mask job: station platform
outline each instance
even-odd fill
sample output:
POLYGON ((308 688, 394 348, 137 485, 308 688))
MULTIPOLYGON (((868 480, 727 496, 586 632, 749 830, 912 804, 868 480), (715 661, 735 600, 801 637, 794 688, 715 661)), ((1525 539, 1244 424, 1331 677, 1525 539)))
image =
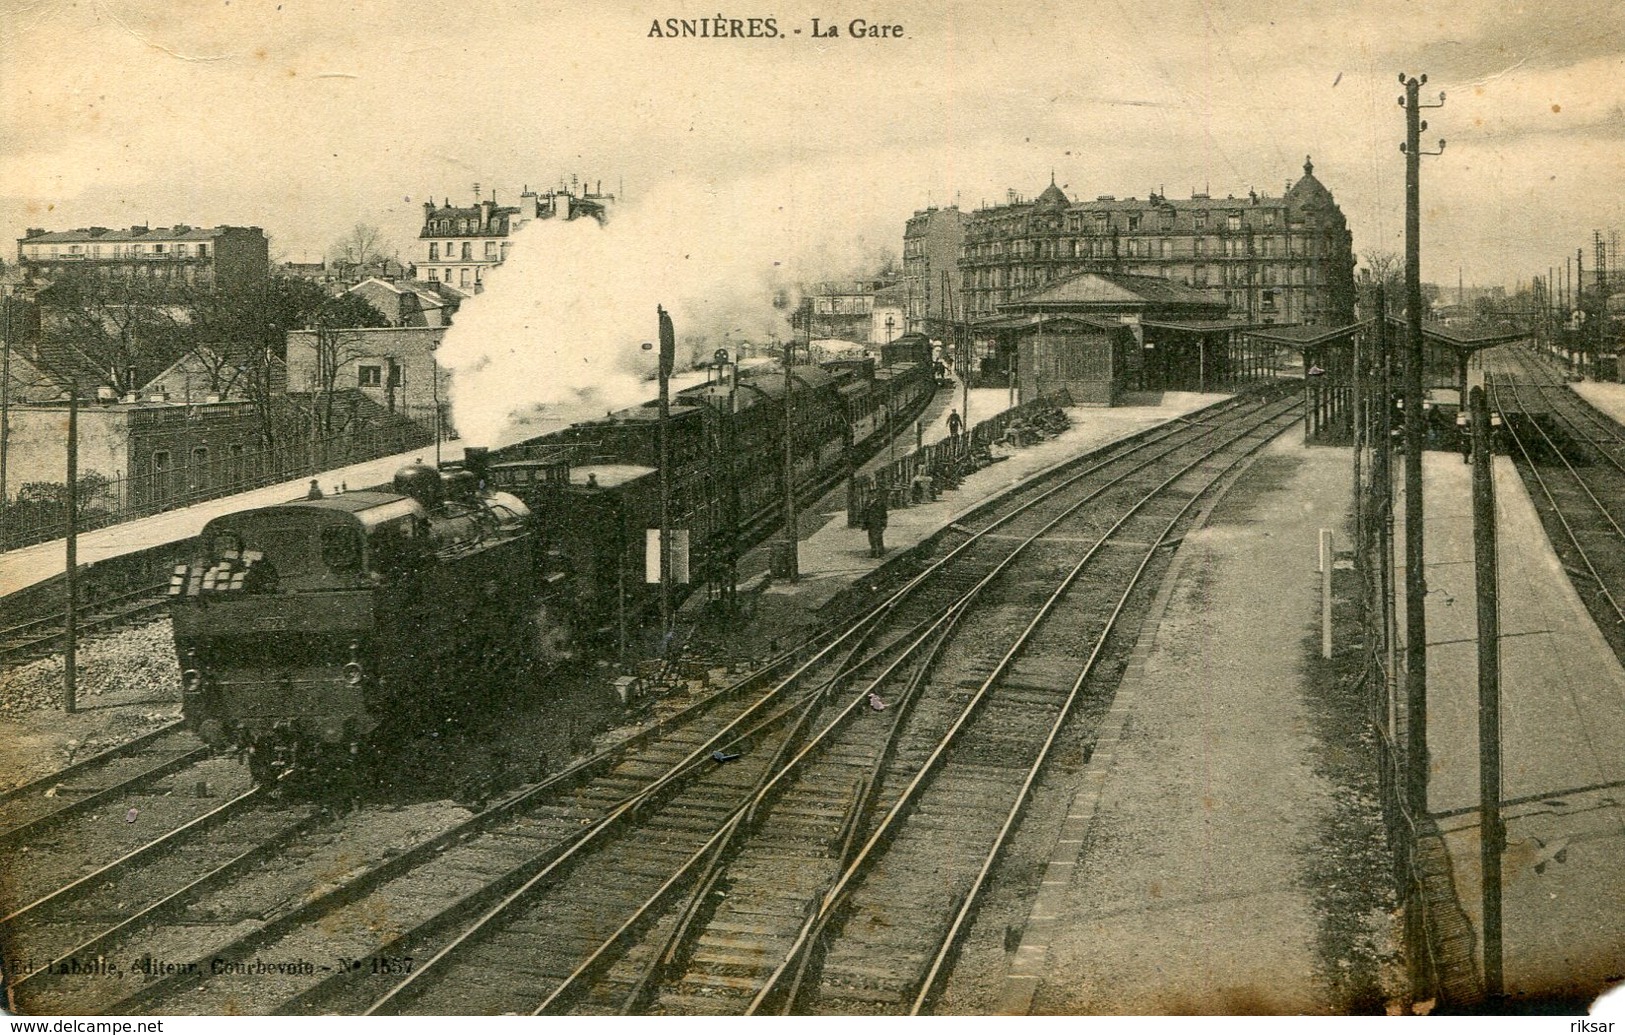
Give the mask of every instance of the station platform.
MULTIPOLYGON (((1167 392, 1157 405, 1067 408, 1071 425, 1063 434, 1028 447, 992 450, 999 461, 963 479, 958 489, 943 492, 937 501, 891 510, 885 536, 886 556, 871 558, 865 529, 847 527, 845 486, 840 486, 799 516, 799 579, 794 582, 775 580, 760 593, 753 624, 767 625, 786 638, 817 623, 816 610, 859 578, 935 534, 967 512, 1022 481, 1083 454, 1228 398, 1226 394, 1167 392)), ((950 405, 946 391, 934 399, 922 418, 926 445, 946 438, 948 409, 960 406, 962 394, 955 388, 950 405)), ((1007 395, 1003 389, 980 389, 971 392, 972 419, 982 421, 1008 407, 1007 395)), ((766 570, 774 542, 772 537, 740 560, 741 578, 766 570)), ((884 448, 863 470, 887 463, 890 451, 884 448)), ((734 626, 729 635, 742 639, 754 639, 750 631, 734 626)), ((905 441, 897 442, 898 456, 906 454, 905 441)), ((913 448, 914 436, 906 435, 906 446, 913 448)))
POLYGON ((1386 913, 1356 889, 1379 886, 1386 871, 1375 801, 1362 801, 1357 735, 1360 704, 1335 699, 1318 664, 1321 577, 1317 572, 1319 530, 1342 528, 1348 513, 1350 450, 1306 446, 1290 431, 1266 449, 1184 541, 1154 600, 1088 762, 1075 776, 1050 777, 1070 799, 993 1011, 1006 1014, 1335 1014, 1382 1009, 1392 949, 1386 913))
MULTIPOLYGON (((303 499, 308 491, 311 478, 303 477, 82 533, 78 536, 77 559, 82 566, 193 538, 211 518, 239 510, 303 499)), ((57 539, 0 554, 0 596, 10 595, 63 573, 65 566, 65 540, 57 539)), ((383 457, 322 473, 316 478, 326 494, 346 485, 352 489, 388 483, 399 468, 420 459, 434 461, 433 444, 414 451, 383 457)), ((454 441, 441 443, 441 460, 456 460, 462 457, 462 446, 454 441)))
POLYGON ((1617 383, 1584 381, 1586 382, 1570 382, 1569 387, 1589 403, 1618 422, 1625 424, 1625 384, 1617 383))
MULTIPOLYGON (((1507 845, 1503 868, 1504 976, 1510 997, 1567 997, 1625 973, 1625 672, 1574 589, 1510 458, 1494 459, 1500 572, 1503 792, 1507 845)), ((1429 800, 1448 849, 1458 898, 1472 925, 1476 952, 1482 919, 1477 816, 1478 784, 1477 637, 1469 466, 1452 454, 1425 454, 1429 752, 1431 757, 1429 800)), ((1576 385, 1577 389, 1625 389, 1615 385, 1576 385)), ((1610 393, 1625 403, 1625 390, 1610 393)))

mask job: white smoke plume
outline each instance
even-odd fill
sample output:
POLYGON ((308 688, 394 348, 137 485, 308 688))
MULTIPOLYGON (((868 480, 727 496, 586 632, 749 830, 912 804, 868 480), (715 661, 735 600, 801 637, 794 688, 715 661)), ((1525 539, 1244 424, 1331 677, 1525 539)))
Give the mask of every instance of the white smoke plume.
MULTIPOLYGON (((657 340, 657 304, 671 311, 678 337, 678 370, 707 359, 724 342, 766 343, 789 336, 798 282, 855 275, 898 247, 869 242, 806 204, 797 206, 794 186, 783 181, 732 182, 726 189, 671 183, 611 209, 606 226, 591 219, 532 221, 516 234, 507 261, 487 275, 483 292, 463 305, 440 350, 439 361, 452 375, 452 420, 468 444, 499 445, 650 399, 657 353, 641 346, 657 340)), ((895 224, 898 245, 908 209, 899 207, 882 222, 895 224)))

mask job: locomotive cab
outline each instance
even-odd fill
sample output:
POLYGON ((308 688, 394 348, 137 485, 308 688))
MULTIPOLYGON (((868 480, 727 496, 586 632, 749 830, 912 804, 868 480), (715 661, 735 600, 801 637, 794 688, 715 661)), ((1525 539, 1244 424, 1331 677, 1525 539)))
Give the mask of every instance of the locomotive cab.
POLYGON ((528 508, 509 494, 479 495, 458 493, 430 510, 415 496, 382 492, 356 492, 262 508, 216 518, 203 529, 192 564, 177 567, 170 586, 172 620, 183 677, 183 715, 211 746, 244 749, 261 780, 275 776, 275 766, 298 766, 297 755, 333 750, 348 754, 392 721, 450 706, 466 685, 467 657, 506 657, 526 587, 510 588, 512 572, 529 565, 528 508))

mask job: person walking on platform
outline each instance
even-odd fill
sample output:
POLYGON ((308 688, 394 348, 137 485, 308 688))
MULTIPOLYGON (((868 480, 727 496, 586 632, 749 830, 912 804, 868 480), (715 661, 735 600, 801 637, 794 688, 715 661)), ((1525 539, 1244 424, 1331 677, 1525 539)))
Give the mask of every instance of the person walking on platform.
POLYGON ((957 448, 958 441, 963 430, 963 420, 957 412, 957 410, 951 408, 947 420, 947 426, 951 440, 957 448))
POLYGON ((871 557, 882 557, 885 551, 884 540, 884 532, 888 522, 888 514, 886 496, 887 486, 877 483, 872 490, 870 498, 865 507, 863 518, 863 525, 868 535, 871 557))

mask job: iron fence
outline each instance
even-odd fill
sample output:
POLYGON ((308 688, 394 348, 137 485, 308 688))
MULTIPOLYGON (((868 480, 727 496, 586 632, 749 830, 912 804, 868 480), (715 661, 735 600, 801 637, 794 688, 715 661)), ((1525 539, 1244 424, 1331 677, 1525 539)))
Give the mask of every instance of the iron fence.
MULTIPOLYGON (((323 439, 299 439, 263 449, 215 455, 206 460, 115 475, 87 474, 80 476, 77 506, 78 528, 83 532, 277 483, 318 475, 322 472, 432 445, 433 434, 414 428, 401 427, 348 433, 323 439)), ((17 497, 0 502, 0 550, 9 550, 66 536, 69 495, 64 484, 48 483, 25 486, 17 497)))

